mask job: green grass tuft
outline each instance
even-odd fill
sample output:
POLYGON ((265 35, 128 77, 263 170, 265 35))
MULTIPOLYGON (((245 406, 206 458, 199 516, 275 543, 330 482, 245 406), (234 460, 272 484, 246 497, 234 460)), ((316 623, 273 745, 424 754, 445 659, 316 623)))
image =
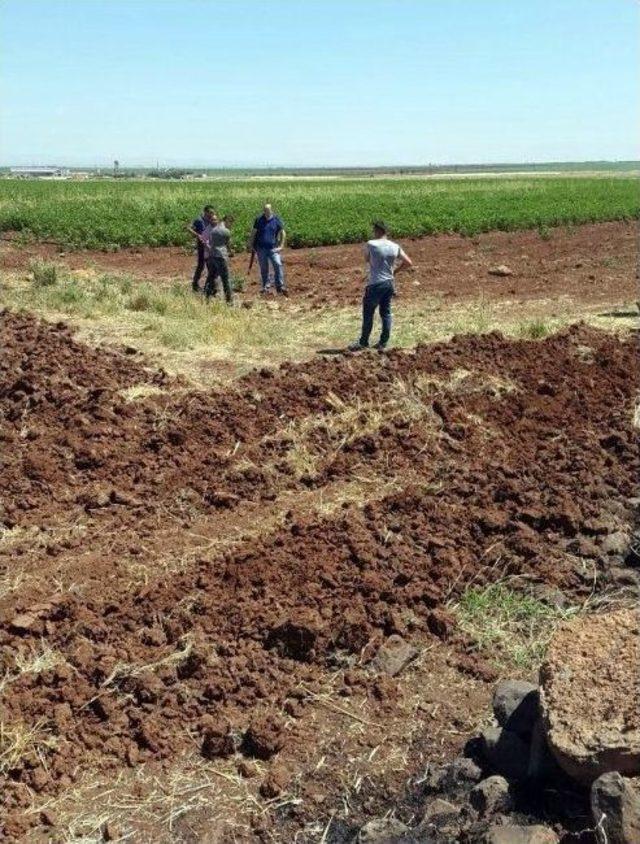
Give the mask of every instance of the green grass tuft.
POLYGON ((485 587, 470 586, 453 607, 461 629, 501 667, 528 669, 538 666, 543 659, 548 645, 558 625, 563 621, 576 615, 580 608, 559 609, 513 589, 507 582, 502 581, 485 587))

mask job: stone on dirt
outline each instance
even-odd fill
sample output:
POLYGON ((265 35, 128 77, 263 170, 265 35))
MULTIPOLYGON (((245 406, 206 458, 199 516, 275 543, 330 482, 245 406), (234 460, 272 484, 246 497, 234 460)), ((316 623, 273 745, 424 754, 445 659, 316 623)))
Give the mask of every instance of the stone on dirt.
POLYGON ((485 844, 557 844, 559 839, 555 832, 549 828, 541 825, 525 826, 519 826, 506 825, 502 826, 494 826, 489 829, 484 840, 485 844))
POLYGON ((483 776, 481 768, 470 758, 460 757, 447 764, 428 770, 423 781, 428 792, 449 792, 458 790, 462 787, 479 782, 483 776))
POLYGON ((369 821, 360 829, 357 840, 361 844, 390 844, 401 839, 408 834, 409 830, 405 824, 396 818, 391 817, 387 818, 379 818, 369 821))
POLYGON ((493 769, 510 780, 521 780, 526 778, 528 770, 529 749, 526 743, 515 732, 497 727, 488 727, 483 730, 480 737, 484 755, 493 769))
POLYGON ((602 775, 593 782, 591 790, 591 805, 597 840, 602 844, 638 844, 640 840, 640 779, 624 779, 618 772, 612 771, 602 775))
POLYGON ((499 683, 495 689, 493 699, 493 710, 499 725, 523 737, 531 736, 538 713, 538 707, 539 699, 537 686, 529 682, 518 680, 506 680, 499 683))
POLYGON ((489 815, 498 812, 504 812, 508 811, 512 808, 513 802, 510 794, 508 781, 504 777, 497 775, 493 775, 483 780, 475 786, 470 793, 470 801, 472 806, 482 815, 489 815))
POLYGON ((636 609, 624 609, 614 612, 574 619, 561 627, 550 644, 545 661, 540 670, 541 708, 549 746, 556 759, 565 772, 583 784, 588 784, 602 774, 612 770, 631 775, 640 773, 640 676, 638 670, 640 663, 640 621, 636 609))
POLYGON ((506 277, 514 275, 514 271, 509 267, 505 265, 499 265, 489 269, 488 272, 491 275, 502 277, 506 277))
POLYGON ((371 662, 372 670, 392 676, 396 676, 402 672, 418 655, 418 650, 407 642, 399 635, 393 634, 383 643, 371 662))

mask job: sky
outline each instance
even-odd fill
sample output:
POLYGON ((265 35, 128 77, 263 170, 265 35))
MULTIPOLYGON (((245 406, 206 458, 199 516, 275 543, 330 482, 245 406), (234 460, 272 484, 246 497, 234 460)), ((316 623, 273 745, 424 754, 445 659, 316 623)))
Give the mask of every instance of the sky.
POLYGON ((0 0, 0 165, 56 164, 74 166, 106 166, 118 159, 122 167, 133 166, 368 166, 635 159, 640 158, 640 0, 225 0, 0 0))

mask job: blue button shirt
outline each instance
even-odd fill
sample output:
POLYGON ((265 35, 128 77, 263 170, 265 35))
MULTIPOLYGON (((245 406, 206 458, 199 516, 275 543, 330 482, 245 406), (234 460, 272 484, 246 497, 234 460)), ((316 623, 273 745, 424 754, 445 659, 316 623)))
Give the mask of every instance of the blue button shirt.
POLYGON ((278 236, 284 227, 281 219, 276 214, 269 219, 262 215, 255 219, 254 228, 256 231, 255 246, 259 249, 273 249, 277 247, 278 243, 278 236))

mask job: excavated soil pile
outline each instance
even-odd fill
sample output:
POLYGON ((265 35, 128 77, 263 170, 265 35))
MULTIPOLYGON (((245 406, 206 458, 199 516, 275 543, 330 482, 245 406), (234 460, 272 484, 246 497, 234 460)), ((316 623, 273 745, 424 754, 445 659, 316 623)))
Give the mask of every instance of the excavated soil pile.
MULTIPOLYGON (((385 635, 451 635, 451 620, 442 605, 472 578, 481 583, 504 574, 518 574, 583 595, 593 587, 594 569, 605 564, 597 549, 635 489, 640 457, 631 421, 639 368, 634 344, 581 326, 541 342, 515 342, 496 334, 466 337, 404 353, 326 359, 251 373, 226 394, 193 393, 118 353, 89 350, 74 343, 65 329, 5 313, 2 317, 7 359, 0 372, 5 526, 14 532, 36 525, 45 530, 82 522, 83 537, 38 551, 39 570, 59 569, 66 558, 85 560, 70 590, 17 589, 0 603, 0 660, 5 678, 2 723, 32 728, 34 747, 2 768, 7 836, 16 835, 28 822, 20 813, 32 789, 44 796, 74 784, 88 758, 105 770, 152 759, 170 759, 195 742, 209 759, 237 748, 259 758, 269 758, 287 744, 314 741, 305 731, 304 704, 329 669, 347 665, 345 683, 393 700, 393 682, 366 669, 385 635), (202 551, 193 564, 134 588, 111 575, 133 553, 139 561, 155 531, 162 530, 165 554, 179 547, 190 527, 207 521, 224 528, 248 501, 265 514, 299 494, 357 485, 366 476, 369 501, 362 508, 346 502, 334 513, 289 509, 270 530, 226 550, 202 551), (164 393, 128 402, 121 390, 143 383, 164 387, 164 393), (33 667, 46 650, 45 670, 33 667)), ((473 663, 459 640, 460 665, 473 663)), ((15 572, 16 556, 5 560, 4 574, 15 572)))

